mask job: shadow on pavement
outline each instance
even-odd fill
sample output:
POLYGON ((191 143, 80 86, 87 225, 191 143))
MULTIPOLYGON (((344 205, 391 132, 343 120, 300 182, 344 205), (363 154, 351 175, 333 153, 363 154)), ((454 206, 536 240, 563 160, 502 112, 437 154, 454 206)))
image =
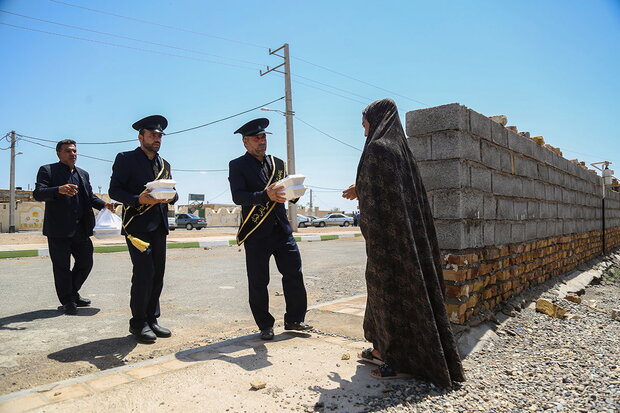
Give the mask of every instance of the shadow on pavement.
POLYGON ((8 325, 15 323, 31 322, 36 320, 57 317, 63 315, 62 313, 57 310, 45 309, 47 310, 37 310, 25 313, 10 316, 6 317, 0 318, 0 330, 25 330, 27 327, 8 327, 8 325))
POLYGON ((126 364, 124 360, 127 355, 137 346, 137 342, 133 336, 129 335, 127 336, 100 340, 71 347, 49 354, 47 358, 65 363, 70 363, 78 361, 85 361, 90 363, 100 370, 105 370, 114 367, 122 366, 126 364))

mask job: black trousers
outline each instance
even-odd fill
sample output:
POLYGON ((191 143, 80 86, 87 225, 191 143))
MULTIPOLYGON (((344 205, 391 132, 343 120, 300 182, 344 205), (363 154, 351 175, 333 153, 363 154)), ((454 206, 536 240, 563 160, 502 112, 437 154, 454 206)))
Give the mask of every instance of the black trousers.
POLYGON ((75 302, 79 296, 79 291, 89 274, 93 266, 93 245, 90 237, 86 235, 82 225, 78 224, 75 233, 72 237, 48 237, 48 244, 49 252, 52 263, 56 293, 61 304, 66 304, 70 302, 75 302), (71 268, 71 255, 74 259, 74 263, 73 268, 71 268))
POLYGON ((276 227, 272 236, 253 240, 251 237, 244 243, 246 255, 246 265, 249 288, 249 302, 252 313, 258 328, 262 330, 273 327, 275 320, 269 311, 269 303, 268 286, 270 279, 269 262, 272 255, 275 259, 276 265, 282 276, 282 283, 286 306, 286 312, 284 316, 285 322, 304 321, 307 308, 307 297, 303 280, 301 256, 297 245, 292 235, 287 234, 276 227))
POLYGON ((162 292, 166 258, 166 241, 167 235, 165 229, 159 227, 156 231, 130 234, 143 241, 150 243, 150 247, 145 252, 141 252, 126 238, 129 251, 133 266, 133 273, 131 281, 131 291, 130 306, 132 314, 130 325, 135 328, 142 328, 148 322, 155 322, 160 315, 159 299, 162 292))

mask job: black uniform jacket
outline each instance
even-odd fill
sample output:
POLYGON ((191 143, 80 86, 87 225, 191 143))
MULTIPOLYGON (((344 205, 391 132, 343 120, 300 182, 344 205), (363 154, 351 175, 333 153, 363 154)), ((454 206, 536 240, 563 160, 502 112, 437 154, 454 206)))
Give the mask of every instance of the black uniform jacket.
MULTIPOLYGON (((142 149, 139 147, 134 150, 117 154, 115 161, 112 168, 112 174, 110 182, 109 193, 111 198, 122 203, 127 206, 137 207, 140 194, 145 190, 145 183, 155 180, 155 175, 149 159, 142 149)), ((168 204, 163 203, 161 204, 156 204, 143 214, 134 218, 127 228, 130 233, 155 231, 161 224, 168 232, 168 221, 167 217, 168 209, 168 204)), ((174 204, 178 198, 176 194, 171 204, 174 204)), ((125 234, 124 227, 122 233, 125 234)))
MULTIPOLYGON (((266 190, 267 182, 262 175, 260 162, 246 151, 246 154, 229 162, 229 180, 233 201, 236 204, 242 206, 242 222, 247 217, 253 206, 258 205, 265 205, 269 200, 266 190)), ((291 234, 292 230, 289 223, 285 207, 283 203, 277 203, 273 210, 266 218, 260 226, 252 233, 248 239, 252 239, 263 238, 270 235, 273 231, 276 221, 286 233, 291 234)))
MULTIPOLYGON (((71 206, 71 197, 58 193, 58 187, 69 183, 70 171, 69 167, 60 162, 41 166, 38 171, 35 188, 33 195, 36 200, 45 202, 45 208, 43 230, 43 235, 50 237, 70 237, 75 231, 77 217, 71 206)), ((100 210, 105 206, 105 202, 93 194, 88 172, 75 166, 81 182, 76 196, 80 196, 80 202, 90 207, 84 208, 83 223, 87 236, 92 236, 95 223, 93 208, 100 210)))

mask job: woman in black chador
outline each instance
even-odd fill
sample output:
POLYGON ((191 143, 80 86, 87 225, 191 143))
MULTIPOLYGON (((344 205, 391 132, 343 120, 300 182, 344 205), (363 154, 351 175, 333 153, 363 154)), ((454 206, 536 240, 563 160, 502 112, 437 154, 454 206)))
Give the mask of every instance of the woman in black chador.
POLYGON ((444 283, 440 260, 440 254, 431 211, 423 184, 412 153, 407 143, 394 101, 389 98, 371 103, 363 112, 363 124, 367 138, 357 171, 356 184, 344 191, 343 196, 349 199, 359 198, 361 231, 366 241, 367 263, 366 269, 367 303, 363 327, 366 339, 375 346, 360 353, 361 360, 380 365, 371 375, 380 378, 391 378, 412 375, 432 382, 443 387, 449 387, 455 382, 464 381, 464 374, 444 304, 444 283))

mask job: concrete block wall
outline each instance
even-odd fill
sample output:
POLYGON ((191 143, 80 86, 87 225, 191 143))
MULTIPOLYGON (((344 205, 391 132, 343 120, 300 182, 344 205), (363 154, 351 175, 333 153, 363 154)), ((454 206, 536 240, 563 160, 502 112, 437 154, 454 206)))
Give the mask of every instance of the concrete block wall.
MULTIPOLYGON (((462 105, 455 103, 406 113, 406 126, 409 144, 416 158, 435 218, 436 228, 445 266, 446 304, 451 321, 462 324, 481 311, 495 308, 503 301, 531 286, 574 268, 583 262, 602 254, 602 189, 600 176, 570 161, 462 105)), ((606 251, 620 246, 620 193, 607 190, 605 202, 606 251)))
MULTIPOLYGON (((406 116, 406 128, 410 146, 416 158, 434 213, 440 245, 445 250, 459 250, 524 242, 539 239, 601 230, 601 180, 599 176, 491 120, 487 117, 457 103, 408 112, 406 116)), ((620 227, 620 193, 608 191, 606 199, 606 228, 620 227)))

